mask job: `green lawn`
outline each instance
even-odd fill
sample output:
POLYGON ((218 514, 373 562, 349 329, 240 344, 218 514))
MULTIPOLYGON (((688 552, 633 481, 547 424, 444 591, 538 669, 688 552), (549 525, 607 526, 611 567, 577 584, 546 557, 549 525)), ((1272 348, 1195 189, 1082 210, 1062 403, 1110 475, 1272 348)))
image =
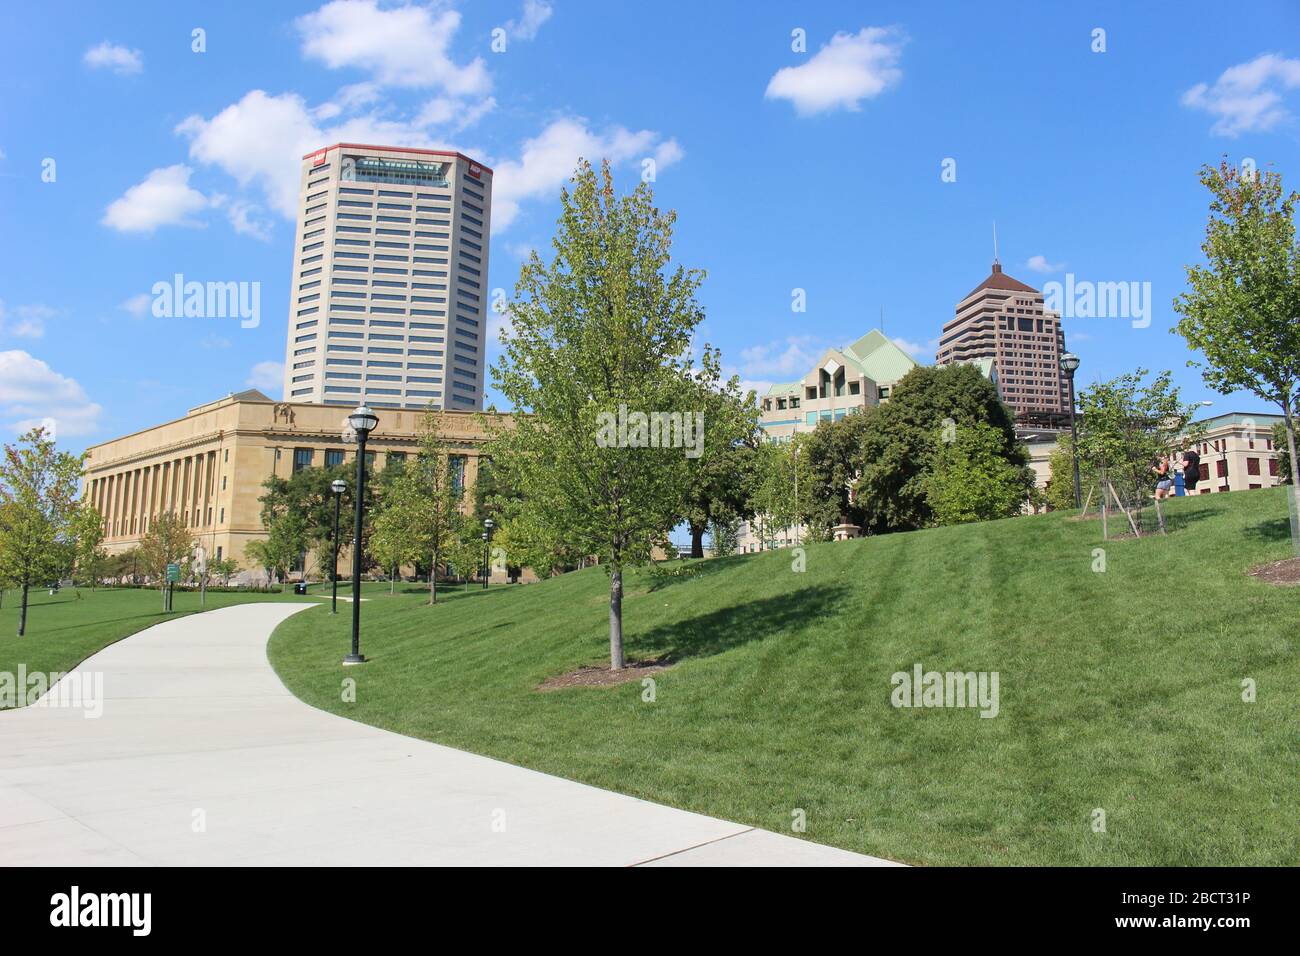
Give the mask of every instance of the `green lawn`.
POLYGON ((1246 577, 1247 567, 1291 555, 1281 489, 1179 500, 1171 506, 1169 537, 1109 542, 1104 574, 1092 571, 1100 526, 1057 514, 808 547, 806 573, 793 573, 790 552, 776 552, 703 562, 696 576, 670 579, 641 571, 630 580, 624 615, 630 657, 671 654, 679 663, 659 676, 655 703, 642 702, 642 684, 538 692, 543 678, 606 659, 607 583, 599 568, 536 585, 473 592, 432 609, 413 593, 363 605, 363 650, 372 662, 345 672, 358 680, 356 704, 340 701, 348 620, 312 610, 285 622, 271 638, 270 659, 291 690, 313 705, 368 723, 656 801, 789 833, 792 810, 804 809, 811 840, 909 862, 936 864, 1204 865, 1296 863, 1300 808, 1296 778, 1299 588, 1276 588, 1246 577), (961 709, 894 709, 889 676, 919 662, 928 670, 999 671, 1001 713, 991 720, 961 709), (1256 680, 1258 701, 1243 703, 1241 681, 1256 680), (1092 832, 1093 808, 1106 812, 1106 833, 1092 832))
MULTIPOLYGON (((26 636, 16 637, 21 593, 15 590, 5 590, 0 611, 0 672, 14 673, 20 663, 30 672, 65 672, 108 645, 155 624, 201 610, 198 592, 175 591, 172 614, 161 613, 162 599, 159 590, 130 588, 82 588, 63 588, 53 596, 43 589, 30 590, 26 636)), ((206 598, 207 610, 252 601, 283 600, 317 603, 311 598, 295 597, 290 589, 289 593, 209 592, 206 598)))

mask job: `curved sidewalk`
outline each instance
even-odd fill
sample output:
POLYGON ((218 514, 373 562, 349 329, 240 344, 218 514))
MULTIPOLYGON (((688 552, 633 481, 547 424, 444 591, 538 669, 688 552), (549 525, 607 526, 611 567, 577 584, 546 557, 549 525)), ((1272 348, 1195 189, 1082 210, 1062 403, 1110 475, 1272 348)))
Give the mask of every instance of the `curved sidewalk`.
POLYGON ((663 806, 349 721, 306 705, 286 691, 267 661, 265 645, 273 628, 304 605, 265 603, 234 606, 157 625, 98 652, 77 669, 83 677, 103 673, 103 714, 90 720, 81 709, 36 707, 0 712, 0 865, 891 865, 883 860, 663 806))

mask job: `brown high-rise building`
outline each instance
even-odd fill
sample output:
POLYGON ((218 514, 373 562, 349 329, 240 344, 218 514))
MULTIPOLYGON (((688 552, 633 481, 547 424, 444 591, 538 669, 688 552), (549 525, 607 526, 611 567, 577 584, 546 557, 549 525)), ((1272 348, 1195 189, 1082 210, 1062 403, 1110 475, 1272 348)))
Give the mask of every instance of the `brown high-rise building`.
POLYGON ((957 304, 955 318, 944 326, 936 358, 938 365, 967 361, 980 365, 998 386, 1003 399, 1020 422, 1050 423, 1068 413, 1068 384, 1059 362, 1065 347, 1059 314, 1045 309, 1043 293, 1007 275, 995 259, 991 274, 957 304))

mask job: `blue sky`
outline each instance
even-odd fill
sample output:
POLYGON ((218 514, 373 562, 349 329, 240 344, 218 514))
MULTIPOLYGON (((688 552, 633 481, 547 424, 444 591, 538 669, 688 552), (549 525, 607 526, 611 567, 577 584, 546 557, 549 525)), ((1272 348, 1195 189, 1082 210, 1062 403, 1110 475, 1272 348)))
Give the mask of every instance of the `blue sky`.
POLYGON ((278 398, 291 262, 291 206, 302 152, 340 140, 460 149, 496 169, 490 285, 512 290, 522 253, 549 240, 560 187, 578 156, 610 156, 628 189, 653 158, 659 202, 678 211, 676 258, 709 271, 701 296, 708 318, 702 338, 722 348, 728 367, 756 385, 798 377, 825 346, 845 344, 879 324, 927 362, 957 300, 988 275, 995 219, 1005 271, 1040 288, 1071 273, 1077 281, 1150 283, 1153 304, 1147 328, 1124 318, 1066 318, 1067 345, 1082 356, 1081 382, 1143 366, 1174 369, 1189 398, 1213 398, 1216 410, 1269 410, 1258 398, 1208 393, 1169 326, 1185 263, 1198 259, 1207 203, 1195 171, 1223 155, 1280 170, 1294 188, 1300 131, 1300 11, 1295 2, 1253 2, 1250 16, 1225 15, 1222 3, 819 3, 804 11, 786 3, 607 3, 529 0, 419 5, 359 1, 323 3, 6 4, 0 15, 0 262, 0 431, 50 416, 73 449, 178 416, 192 406, 254 383, 278 398), (154 319, 146 305, 151 286, 178 273, 197 280, 261 282, 261 322, 253 329, 231 319, 154 319), (807 311, 792 312, 792 290, 806 290, 807 311), (193 29, 204 30, 205 52, 193 52, 193 29), (943 181, 944 160, 955 160, 956 181, 943 181))

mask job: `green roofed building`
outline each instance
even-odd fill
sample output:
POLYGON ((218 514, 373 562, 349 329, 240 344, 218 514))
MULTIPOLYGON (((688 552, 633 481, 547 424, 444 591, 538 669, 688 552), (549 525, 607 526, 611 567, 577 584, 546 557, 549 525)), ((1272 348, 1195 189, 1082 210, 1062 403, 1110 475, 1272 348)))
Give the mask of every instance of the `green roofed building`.
POLYGON ((801 380, 772 386, 761 399, 760 424, 771 441, 787 441, 795 433, 812 430, 822 420, 838 420, 847 415, 887 400, 894 385, 919 364, 877 328, 847 346, 840 349, 828 349, 801 380))

